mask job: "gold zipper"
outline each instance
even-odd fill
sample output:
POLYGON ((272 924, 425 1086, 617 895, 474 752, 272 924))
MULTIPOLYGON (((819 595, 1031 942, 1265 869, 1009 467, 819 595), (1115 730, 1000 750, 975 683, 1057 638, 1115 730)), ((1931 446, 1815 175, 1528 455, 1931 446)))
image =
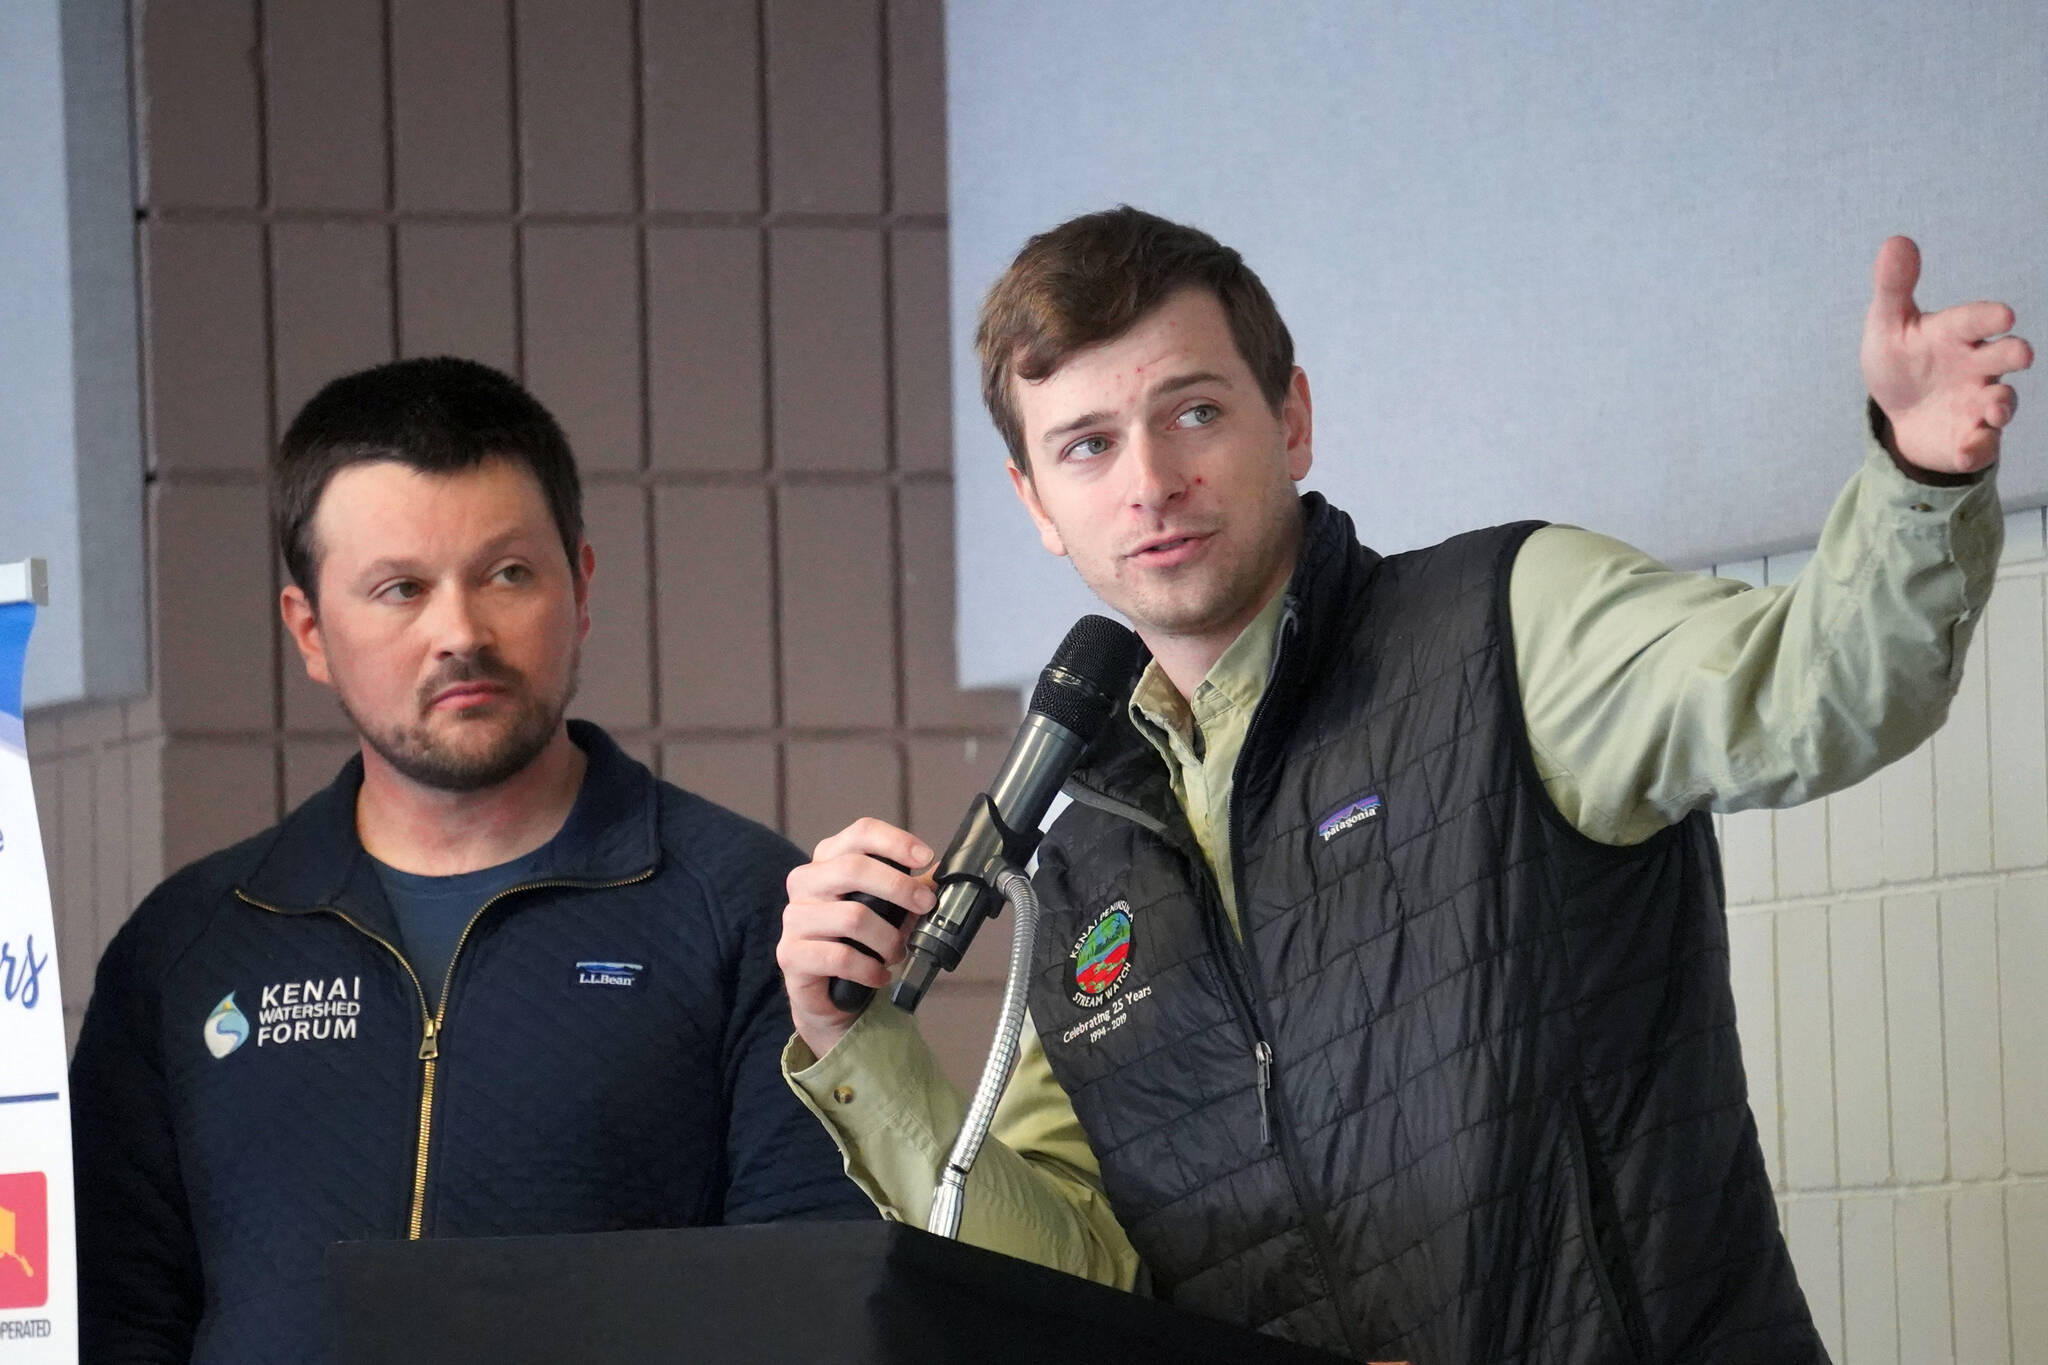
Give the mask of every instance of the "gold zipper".
POLYGON ((419 1054, 423 1067, 422 1092, 412 1196, 409 1219, 408 1240, 419 1240, 423 1233, 425 1190, 438 1051, 438 1021, 431 1016, 424 1020, 423 1038, 419 1054))
MULTIPOLYGON (((603 883, 568 880, 554 880, 522 884, 502 890, 479 907, 464 927, 446 971, 438 1007, 429 1011, 424 988, 416 970, 398 947, 345 912, 332 906, 312 907, 313 912, 332 914, 391 952, 412 979, 421 1004, 422 1039, 417 1055, 422 1064, 422 1092, 407 1239, 419 1240, 423 1237, 426 1185, 429 1162, 439 1046, 455 966, 473 928, 488 910, 509 895, 553 887, 601 890, 631 885, 651 878, 656 868, 650 867, 635 876, 603 883)), ((257 908, 277 914, 299 913, 261 902, 236 887, 235 897, 257 908)))
MULTIPOLYGON (((419 1134, 408 1235, 412 1241, 422 1237, 428 1137, 435 1082, 435 1059, 438 1055, 439 1019, 428 1008, 423 984, 413 966, 396 945, 337 907, 312 907, 313 912, 331 914, 390 951, 412 980, 420 1002, 423 1034, 418 1056, 424 1064, 419 1134)), ((256 900, 237 887, 234 894, 245 903, 276 914, 298 913, 256 900)))

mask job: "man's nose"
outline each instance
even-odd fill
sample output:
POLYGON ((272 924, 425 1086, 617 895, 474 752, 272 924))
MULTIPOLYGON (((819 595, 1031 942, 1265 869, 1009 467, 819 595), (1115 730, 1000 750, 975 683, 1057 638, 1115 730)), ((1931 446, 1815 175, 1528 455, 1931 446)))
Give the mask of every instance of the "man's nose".
POLYGON ((468 656, 491 642, 489 626, 477 595, 465 586, 444 586, 437 592, 428 615, 432 646, 438 656, 468 656))
POLYGON ((1125 460, 1128 479, 1128 500, 1133 507, 1157 508, 1170 502, 1185 490, 1186 478, 1167 443, 1150 433, 1140 432, 1129 439, 1125 460))

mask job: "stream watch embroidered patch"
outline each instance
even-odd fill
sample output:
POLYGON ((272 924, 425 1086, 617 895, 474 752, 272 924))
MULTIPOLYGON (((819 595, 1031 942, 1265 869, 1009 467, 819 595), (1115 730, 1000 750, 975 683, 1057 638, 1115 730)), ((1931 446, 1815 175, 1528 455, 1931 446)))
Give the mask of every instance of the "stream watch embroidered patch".
POLYGON ((1120 899, 1104 909, 1077 941, 1072 952, 1074 989, 1070 997, 1078 1005, 1089 1008, 1100 1006, 1114 994, 1123 981, 1131 965, 1132 919, 1128 902, 1120 899))

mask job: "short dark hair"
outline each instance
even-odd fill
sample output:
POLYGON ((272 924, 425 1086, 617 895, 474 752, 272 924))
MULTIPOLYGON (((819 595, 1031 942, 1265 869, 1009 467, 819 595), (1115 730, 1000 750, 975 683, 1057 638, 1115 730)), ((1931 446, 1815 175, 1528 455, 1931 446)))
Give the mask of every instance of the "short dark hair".
POLYGON ((1174 291, 1191 286, 1209 290, 1221 303, 1237 348, 1269 404, 1277 411, 1291 382, 1294 360, 1292 338, 1264 285, 1236 251, 1202 231, 1123 204, 1115 209, 1077 217, 1031 239, 989 293, 982 307, 976 339, 984 400, 1019 472, 1030 473, 1021 420, 1011 388, 1013 377, 1030 382, 1046 378, 1077 350, 1121 336, 1174 291))
POLYGON ((427 474, 453 474, 499 458, 528 469, 542 487, 574 575, 583 531, 579 477, 567 439, 552 414, 512 378, 476 361, 438 356, 387 363, 331 381, 301 408, 283 437, 271 467, 270 497, 273 533, 291 579, 317 604, 318 547, 313 543, 312 522, 326 487, 336 472, 355 464, 389 460, 427 474))

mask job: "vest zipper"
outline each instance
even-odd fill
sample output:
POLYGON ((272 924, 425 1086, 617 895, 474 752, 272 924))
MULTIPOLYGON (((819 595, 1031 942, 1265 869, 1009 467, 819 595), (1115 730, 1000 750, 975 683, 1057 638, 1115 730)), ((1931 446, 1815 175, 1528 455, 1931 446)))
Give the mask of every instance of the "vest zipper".
MULTIPOLYGON (((415 968, 396 945, 341 909, 330 906, 312 907, 312 912, 333 915, 390 951, 412 980, 421 1005, 422 1035, 417 1056, 422 1065, 421 1099, 407 1238, 420 1241, 424 1234, 424 1210, 431 1144, 440 1037, 445 1027, 445 1016, 455 965, 474 927, 487 911, 508 896, 532 890, 554 887, 599 890, 630 885, 651 878, 655 869, 651 867, 634 876, 609 882, 555 880, 526 883, 507 888, 484 902, 465 925, 445 973, 438 1008, 429 1010, 424 987, 415 968)), ((281 915, 300 913, 258 901, 237 887, 235 897, 257 908, 281 915)))
POLYGON ((1273 1054, 1270 1044, 1262 1038, 1255 1043, 1254 1053, 1258 1069, 1258 1096, 1260 1108, 1261 1134, 1261 1145, 1269 1148, 1273 1145, 1269 1099, 1272 1077, 1272 1064, 1273 1054))
MULTIPOLYGON (((1213 953, 1224 966, 1223 974, 1235 1011, 1250 1040, 1255 1072, 1255 1088, 1260 1110, 1260 1137, 1262 1149, 1275 1148, 1271 1102, 1274 1054, 1264 1032, 1247 985, 1247 978, 1237 959, 1242 948, 1225 941, 1235 936, 1229 935, 1219 894, 1205 896, 1201 921, 1213 953)), ((1197 849, 1183 849, 1183 855, 1196 870, 1195 884, 1207 891, 1209 883, 1201 873, 1208 865, 1197 849)))
POLYGON ((1242 868, 1242 832, 1237 789, 1268 707, 1283 652, 1300 618, 1292 598, 1284 606, 1265 687, 1255 707, 1233 769, 1229 792, 1230 875, 1235 896, 1239 931, 1233 935, 1226 924, 1218 927, 1231 942, 1224 945, 1228 976, 1232 976, 1259 1069, 1259 1092, 1263 1138, 1270 1147, 1274 1133, 1294 1197, 1304 1216, 1304 1230, 1330 1289, 1340 1328, 1352 1356, 1363 1360, 1366 1351, 1355 1336, 1355 1319, 1321 1208, 1309 1197, 1303 1157, 1281 1100, 1273 1050, 1263 1027, 1254 938, 1250 931, 1242 868))

